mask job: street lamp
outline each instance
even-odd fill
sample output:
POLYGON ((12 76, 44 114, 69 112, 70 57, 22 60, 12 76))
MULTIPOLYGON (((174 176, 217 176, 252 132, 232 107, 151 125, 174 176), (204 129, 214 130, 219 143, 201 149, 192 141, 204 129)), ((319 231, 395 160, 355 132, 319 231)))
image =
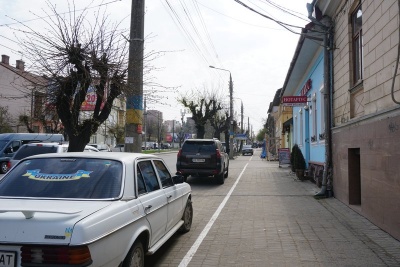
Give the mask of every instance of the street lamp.
POLYGON ((211 68, 229 72, 230 74, 229 88, 230 98, 230 111, 229 118, 230 126, 229 141, 228 139, 229 145, 229 158, 232 159, 233 159, 233 85, 231 72, 229 70, 215 67, 210 65, 209 67, 211 68))

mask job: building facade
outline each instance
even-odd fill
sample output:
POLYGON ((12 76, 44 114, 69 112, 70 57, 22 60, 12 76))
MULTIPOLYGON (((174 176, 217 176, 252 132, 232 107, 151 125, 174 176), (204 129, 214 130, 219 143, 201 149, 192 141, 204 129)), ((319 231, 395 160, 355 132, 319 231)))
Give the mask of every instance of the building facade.
POLYGON ((286 136, 282 137, 288 140, 287 144, 292 148, 294 144, 297 144, 301 150, 306 162, 307 167, 310 171, 306 174, 316 182, 318 186, 321 186, 323 173, 325 166, 325 154, 326 148, 325 139, 326 125, 325 121, 324 78, 324 72, 327 67, 325 64, 324 41, 320 36, 316 37, 316 32, 320 31, 319 26, 310 23, 304 28, 299 40, 281 92, 281 99, 280 108, 284 111, 289 109, 292 113, 290 116, 283 112, 284 116, 281 122, 283 132, 286 136))
POLYGON ((293 107, 293 142, 299 144, 308 163, 323 162, 324 167, 323 188, 332 180, 333 193, 336 198, 396 238, 400 240, 400 215, 398 211, 400 206, 400 164, 400 77, 398 73, 400 20, 399 11, 399 2, 394 0, 317 0, 312 2, 312 9, 309 17, 312 22, 303 30, 282 91, 282 96, 307 96, 307 105, 293 107), (309 36, 315 27, 321 27, 320 36, 309 36))
POLYGON ((43 78, 25 71, 24 61, 20 60, 16 60, 15 67, 10 64, 10 57, 6 55, 1 55, 0 70, 0 106, 7 109, 8 113, 10 116, 11 127, 14 132, 28 132, 28 127, 35 130, 38 132, 45 132, 46 129, 39 123, 31 119, 31 118, 42 116, 41 110, 44 104, 44 93, 37 89, 47 82, 43 78), (25 123, 20 122, 19 117, 22 116, 29 118, 29 122, 25 123))
POLYGON ((333 104, 332 140, 334 188, 335 197, 351 207, 396 238, 400 240, 400 215, 399 211, 400 203, 400 140, 400 82, 396 63, 399 59, 398 51, 399 41, 399 10, 398 1, 392 0, 365 0, 361 1, 349 0, 343 0, 332 15, 335 26, 333 61, 334 66, 333 71, 334 87, 332 100, 333 104))

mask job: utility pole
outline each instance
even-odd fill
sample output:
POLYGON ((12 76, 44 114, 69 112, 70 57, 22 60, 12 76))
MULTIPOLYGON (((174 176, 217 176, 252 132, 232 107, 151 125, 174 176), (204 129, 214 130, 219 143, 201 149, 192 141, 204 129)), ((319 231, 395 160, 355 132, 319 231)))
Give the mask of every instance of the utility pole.
MULTIPOLYGON (((243 134, 243 113, 244 109, 243 107, 243 103, 241 100, 241 134, 243 134)), ((243 144, 243 140, 241 140, 240 151, 242 150, 243 144)))
POLYGON ((128 82, 128 88, 126 108, 125 152, 141 152, 143 109, 143 60, 144 38, 144 12, 145 0, 132 0, 130 35, 129 42, 128 82))
POLYGON ((229 158, 231 159, 235 158, 233 156, 233 137, 234 133, 233 126, 233 85, 232 76, 230 72, 229 93, 230 91, 230 123, 229 146, 230 150, 229 151, 229 158))
POLYGON ((175 127, 175 119, 173 119, 172 132, 172 146, 170 147, 174 148, 174 137, 175 131, 174 133, 175 127))
POLYGON ((146 98, 144 98, 144 119, 143 123, 144 127, 143 126, 144 136, 144 145, 146 151, 147 148, 147 143, 146 132, 147 128, 146 130, 147 119, 146 104, 146 98))
POLYGON ((230 126, 229 139, 229 158, 231 159, 235 158, 233 156, 233 138, 234 134, 233 123, 233 84, 231 72, 229 70, 215 67, 214 66, 210 66, 208 67, 212 68, 229 72, 230 74, 229 86, 230 100, 230 107, 229 122, 230 126))
POLYGON ((181 123, 182 123, 181 127, 181 131, 179 141, 179 148, 181 148, 182 140, 184 141, 184 128, 183 130, 184 124, 184 117, 186 113, 186 111, 185 110, 181 110, 181 123))

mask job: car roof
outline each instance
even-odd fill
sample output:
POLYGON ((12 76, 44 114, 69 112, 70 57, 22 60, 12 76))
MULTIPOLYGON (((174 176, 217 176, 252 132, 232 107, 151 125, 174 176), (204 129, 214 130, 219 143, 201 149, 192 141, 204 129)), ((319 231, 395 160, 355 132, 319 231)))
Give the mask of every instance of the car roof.
POLYGON ((130 162, 139 158, 147 159, 160 159, 160 157, 154 155, 148 154, 137 153, 115 152, 100 152, 95 153, 91 152, 72 152, 60 153, 42 154, 31 156, 24 159, 41 158, 89 158, 106 159, 130 162))
POLYGON ((186 139, 185 142, 195 142, 210 141, 220 141, 217 139, 186 139))
POLYGON ((33 143, 29 143, 22 145, 25 146, 36 146, 40 144, 42 146, 57 146, 61 145, 60 143, 56 142, 31 142, 33 143))

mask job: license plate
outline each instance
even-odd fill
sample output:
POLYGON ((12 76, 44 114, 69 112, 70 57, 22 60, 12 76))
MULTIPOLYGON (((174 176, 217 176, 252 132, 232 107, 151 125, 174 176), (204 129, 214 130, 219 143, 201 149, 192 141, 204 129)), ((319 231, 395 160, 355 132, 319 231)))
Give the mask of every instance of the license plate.
POLYGON ((194 159, 191 161, 196 162, 205 162, 205 159, 194 159))
POLYGON ((16 252, 8 251, 0 251, 0 267, 15 267, 16 265, 16 252))

